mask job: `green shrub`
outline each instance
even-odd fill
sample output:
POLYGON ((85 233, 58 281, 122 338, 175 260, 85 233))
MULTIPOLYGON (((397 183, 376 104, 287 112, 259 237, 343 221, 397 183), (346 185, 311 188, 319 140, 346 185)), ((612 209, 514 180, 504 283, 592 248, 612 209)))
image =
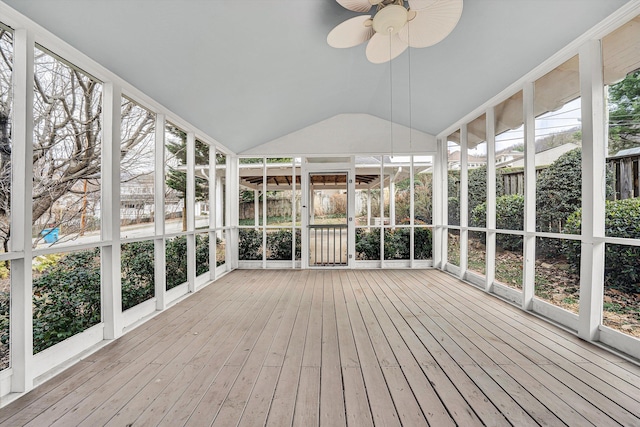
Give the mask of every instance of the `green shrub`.
MULTIPOLYGON (((7 354, 9 350, 10 319, 10 292, 6 292, 2 291, 4 292, 0 292, 0 358, 4 357, 6 352, 7 354)), ((0 366, 0 370, 5 368, 8 366, 0 366)))
POLYGON ((83 331, 101 321, 101 311, 100 251, 97 249, 87 250, 66 254, 55 264, 47 268, 33 280, 33 349, 35 354, 78 333, 83 331))
MULTIPOLYGON (((486 203, 487 185, 487 169, 486 164, 482 166, 474 169, 470 169, 468 175, 468 212, 472 212, 479 204, 486 203)), ((496 173, 496 194, 498 197, 503 195, 503 181, 501 175, 501 171, 497 170, 496 173)), ((484 222, 478 227, 486 227, 486 222, 484 222)))
MULTIPOLYGON (((496 228, 507 230, 523 230, 524 222, 524 196, 517 194, 500 196, 496 200, 496 228)), ((503 234, 498 234, 496 238, 497 246, 510 251, 522 252, 522 236, 503 234)), ((471 227, 482 227, 486 222, 486 202, 477 206, 472 212, 470 223, 471 227)))
MULTIPOLYGON (((608 287, 614 288, 626 293, 640 294, 640 247, 614 244, 605 244, 605 280, 608 287)), ((606 201, 605 231, 607 236, 612 237, 629 238, 636 239, 640 238, 640 198, 606 201)), ((563 250, 568 262, 576 273, 579 269, 580 261, 581 245, 580 241, 566 240, 563 245, 563 250)), ((581 233, 581 211, 578 210, 568 218, 566 226, 566 233, 577 234, 581 233)))
POLYGON ((460 203, 458 197, 448 197, 448 225, 460 225, 460 203))
POLYGON ((432 259, 432 234, 431 229, 424 227, 414 228, 414 259, 419 260, 432 259))
MULTIPOLYGON (((292 260, 292 238, 293 234, 291 229, 283 229, 276 231, 267 233, 267 260, 292 260)), ((301 233, 299 229, 296 232, 296 259, 301 258, 301 233)))
POLYGON ((239 260, 262 260, 262 231, 257 229, 239 229, 239 260))
MULTIPOLYGON (((537 179, 536 204, 537 219, 536 230, 544 232, 563 232, 568 217, 581 207, 581 186, 582 180, 581 157, 581 149, 578 148, 563 154, 547 168, 541 172, 537 179)), ((551 257, 556 255, 558 248, 549 248, 551 257)))
POLYGON ((139 242, 127 243, 121 245, 121 269, 122 291, 122 309, 123 311, 135 306, 153 297, 155 293, 154 266, 154 242, 151 240, 139 242))
POLYGON ((209 234, 198 234, 195 236, 196 254, 195 252, 196 264, 196 276, 199 276, 209 271, 210 269, 209 242, 209 234))
POLYGON ((356 247, 357 259, 362 260, 380 260, 380 229, 372 229, 356 228, 356 247))
POLYGON ((398 228, 394 229, 384 229, 384 260, 391 260, 395 259, 404 260, 410 259, 410 228, 398 228))
POLYGON ((166 241, 166 290, 169 290, 183 283, 187 282, 187 241, 186 236, 179 236, 166 241))

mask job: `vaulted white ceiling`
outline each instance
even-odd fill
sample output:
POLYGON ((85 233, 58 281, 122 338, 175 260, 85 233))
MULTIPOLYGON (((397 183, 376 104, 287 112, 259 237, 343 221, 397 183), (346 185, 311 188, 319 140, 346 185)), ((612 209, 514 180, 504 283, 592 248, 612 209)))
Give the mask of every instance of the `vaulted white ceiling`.
POLYGON ((340 114, 364 113, 435 135, 509 85, 624 4, 628 0, 465 0, 461 22, 447 39, 432 48, 410 49, 389 64, 374 65, 365 60, 364 45, 349 49, 333 49, 326 44, 326 35, 336 24, 356 15, 330 0, 5 0, 3 1, 100 63, 202 130, 233 151, 242 152, 340 114))

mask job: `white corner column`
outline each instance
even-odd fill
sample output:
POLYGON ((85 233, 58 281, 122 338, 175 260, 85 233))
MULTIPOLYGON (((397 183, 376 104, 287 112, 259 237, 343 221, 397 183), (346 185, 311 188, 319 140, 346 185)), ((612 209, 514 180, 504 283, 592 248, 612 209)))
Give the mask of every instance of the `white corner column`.
POLYGON ((218 183, 217 174, 217 165, 216 150, 215 146, 209 146, 209 156, 208 163, 209 167, 208 172, 208 194, 209 208, 208 225, 209 247, 209 280, 216 280, 217 260, 217 242, 216 219, 218 214, 217 187, 218 183))
POLYGON ((187 235, 186 234, 187 250, 187 272, 188 292, 192 293, 195 292, 196 262, 195 225, 195 134, 192 132, 188 132, 186 141, 187 145, 187 163, 185 208, 187 235))
POLYGON ((604 240, 606 184, 606 173, 605 168, 606 146, 605 107, 601 46, 600 40, 593 40, 584 44, 579 51, 582 122, 582 236, 580 280, 580 301, 578 335, 585 340, 598 340, 599 326, 602 320, 602 314, 604 283, 604 240))
POLYGON ((239 216, 239 176, 238 157, 234 155, 227 155, 226 181, 225 204, 226 208, 225 213, 225 225, 231 224, 231 217, 234 221, 232 228, 228 229, 229 231, 227 238, 226 253, 226 263, 229 263, 228 271, 238 268, 239 248, 238 222, 239 216))
POLYGON ((525 161, 524 194, 524 229, 525 233, 523 243, 524 262, 523 269, 523 287, 522 308, 525 310, 531 310, 533 305, 535 282, 536 239, 535 235, 536 227, 536 178, 535 155, 535 127, 534 104, 534 83, 530 82, 524 85, 523 94, 524 143, 525 147, 525 152, 524 157, 525 161))
POLYGON ((467 125, 466 123, 461 126, 460 133, 461 166, 460 175, 460 200, 459 204, 460 214, 460 224, 461 228, 460 233, 460 273, 459 277, 464 280, 468 266, 468 209, 468 138, 467 125))
POLYGON ((447 139, 437 139, 437 150, 434 159, 434 170, 432 186, 433 226, 433 259, 434 267, 444 270, 447 261, 448 239, 448 189, 447 185, 448 179, 448 164, 447 139))
POLYGON ((165 116, 157 113, 155 127, 155 166, 154 170, 155 214, 154 222, 155 226, 154 263, 156 310, 164 310, 167 304, 166 297, 166 256, 164 236, 165 226, 165 208, 164 187, 165 179, 164 175, 165 163, 165 149, 164 145, 165 131, 165 116))
POLYGON ((14 33, 14 51, 13 74, 14 96, 12 137, 13 141, 12 148, 13 161, 15 165, 23 165, 13 169, 12 184, 11 241, 12 251, 23 253, 23 258, 11 262, 11 282, 10 335, 11 366, 13 373, 11 385, 11 392, 25 392, 33 388, 33 378, 32 365, 33 357, 32 282, 32 216, 33 166, 33 120, 34 42, 32 34, 24 29, 16 29, 14 33))
POLYGON ((495 111, 492 106, 486 113, 486 130, 487 152, 487 167, 486 214, 486 242, 485 291, 490 292, 493 288, 495 276, 496 256, 496 189, 495 134, 495 111))
POLYGON ((102 237, 104 241, 110 243, 102 248, 101 262, 102 266, 102 318, 104 325, 103 335, 105 339, 114 339, 122 335, 122 323, 121 264, 120 229, 120 178, 121 88, 111 83, 105 83, 103 87, 103 134, 102 177, 102 224, 102 237))

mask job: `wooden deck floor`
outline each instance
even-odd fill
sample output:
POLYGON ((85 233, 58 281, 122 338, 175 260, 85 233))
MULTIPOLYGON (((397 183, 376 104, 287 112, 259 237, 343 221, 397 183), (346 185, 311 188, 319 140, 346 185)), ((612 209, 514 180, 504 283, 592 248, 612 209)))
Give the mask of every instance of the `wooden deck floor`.
POLYGON ((436 270, 371 270, 253 271, 235 271, 129 333, 1 410, 0 425, 208 426, 257 425, 283 426, 400 425, 410 426, 541 425, 640 425, 640 367, 620 358, 436 270))

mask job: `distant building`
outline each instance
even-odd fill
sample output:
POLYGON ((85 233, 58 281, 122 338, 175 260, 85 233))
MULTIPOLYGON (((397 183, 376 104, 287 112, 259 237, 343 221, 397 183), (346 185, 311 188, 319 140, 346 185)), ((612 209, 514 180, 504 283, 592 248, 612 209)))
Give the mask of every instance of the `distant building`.
MULTIPOLYGON (((556 147, 551 148, 547 150, 536 153, 535 158, 535 167, 547 166, 551 164, 556 160, 563 154, 573 150, 581 147, 574 143, 566 143, 556 147)), ((516 160, 512 163, 511 163, 510 167, 524 167, 524 156, 520 159, 516 160)))

